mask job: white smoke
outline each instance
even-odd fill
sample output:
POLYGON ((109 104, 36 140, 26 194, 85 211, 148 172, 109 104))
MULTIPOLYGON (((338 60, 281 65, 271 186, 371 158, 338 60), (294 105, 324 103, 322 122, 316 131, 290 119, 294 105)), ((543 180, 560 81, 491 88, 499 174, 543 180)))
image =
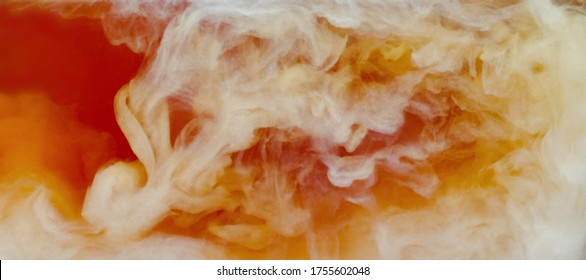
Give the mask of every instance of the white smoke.
POLYGON ((147 62, 136 77, 117 93, 115 104, 117 120, 139 161, 134 163, 116 163, 101 170, 90 187, 83 208, 84 221, 63 221, 51 209, 42 186, 2 218, 0 236, 8 242, 18 232, 19 245, 1 248, 3 258, 187 258, 227 258, 226 248, 270 251, 265 257, 284 257, 288 242, 302 236, 310 258, 531 258, 585 258, 586 241, 586 116, 582 107, 586 102, 585 62, 586 18, 579 7, 542 1, 421 1, 239 1, 147 2, 113 1, 110 10, 101 15, 105 32, 114 44, 126 44, 134 51, 147 53, 147 62), (378 192, 382 174, 393 174, 387 184, 407 187, 426 202, 421 207, 407 208, 379 201, 387 199, 378 192), (187 227, 202 224, 212 239, 156 233, 156 225, 178 213, 188 217, 187 227), (228 212, 226 220, 208 223, 209 217, 228 212), (32 240, 53 246, 45 249, 25 245, 32 240), (338 217, 328 222, 319 217, 331 212, 338 217), (464 166, 449 168, 450 163, 466 159, 464 166), (177 112, 190 117, 180 122, 173 119, 177 112), (99 239, 98 249, 86 244, 99 239), (372 145, 379 136, 384 145, 372 145))

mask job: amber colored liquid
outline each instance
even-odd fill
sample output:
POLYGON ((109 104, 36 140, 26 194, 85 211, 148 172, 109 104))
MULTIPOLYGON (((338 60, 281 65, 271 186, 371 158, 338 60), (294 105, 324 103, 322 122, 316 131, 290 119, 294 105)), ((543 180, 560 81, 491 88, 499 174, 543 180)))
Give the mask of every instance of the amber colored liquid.
POLYGON ((4 115, 0 113, 0 135, 5 141, 0 141, 0 155, 5 155, 3 168, 0 172, 0 181, 16 174, 42 176, 50 173, 72 189, 56 189, 58 193, 71 193, 76 205, 80 207, 86 190, 97 170, 106 163, 115 159, 132 160, 134 156, 124 136, 116 123, 113 106, 113 99, 117 91, 135 75, 142 61, 142 56, 134 53, 124 46, 112 46, 104 35, 100 20, 86 18, 64 19, 55 13, 31 9, 20 12, 0 5, 0 93, 6 97, 0 100, 4 115), (37 101, 27 101, 18 95, 33 94, 44 96, 32 98, 37 101), (10 160, 8 154, 13 154, 23 160, 10 160), (35 102, 35 108, 26 102, 35 102), (35 113, 35 109, 46 113, 35 113), (37 120, 34 114, 41 114, 37 120), (14 161, 26 161, 21 164, 14 161))
MULTIPOLYGON (((7 178, 35 173, 44 178, 46 184, 57 192, 56 202, 74 214, 79 213, 86 190, 99 168, 114 160, 135 160, 134 156, 115 119, 113 102, 116 92, 136 75, 144 56, 134 53, 124 46, 113 46, 106 39, 99 20, 86 18, 62 19, 59 15, 33 10, 17 13, 0 6, 0 93, 10 97, 0 99, 0 183, 7 178), (30 100, 13 97, 23 93, 39 93, 47 97, 30 101, 39 106, 41 120, 34 113, 35 108, 27 108, 30 100)), ((255 249, 258 244, 251 244, 252 249, 237 245, 238 238, 219 238, 208 230, 219 224, 243 223, 262 226, 262 212, 251 214, 239 209, 212 211, 197 215, 173 211, 152 230, 204 239, 227 248, 222 254, 231 258, 276 258, 301 259, 311 257, 307 246, 313 237, 319 241, 314 251, 343 258, 370 257, 361 247, 374 247, 374 241, 360 238, 371 235, 368 218, 372 213, 391 206, 408 211, 425 207, 430 201, 402 184, 398 175, 379 167, 376 171, 376 182, 369 188, 362 188, 360 182, 349 188, 337 188, 328 182, 326 167, 312 149, 309 137, 280 142, 274 135, 286 136, 284 132, 269 128, 257 132, 260 140, 254 146, 233 155, 233 160, 253 170, 267 164, 288 175, 293 205, 308 210, 311 217, 309 226, 316 236, 273 236, 271 247, 255 249), (375 197, 369 208, 347 202, 347 198, 360 197, 375 197), (299 181, 300 169, 309 167, 309 172, 299 181)), ((426 168, 414 169, 414 174, 425 175, 436 172, 441 183, 438 191, 443 192, 449 186, 463 185, 466 180, 481 181, 482 185, 490 185, 491 173, 475 177, 483 167, 491 164, 514 148, 516 143, 488 143, 491 141, 454 141, 454 148, 435 156, 426 168)), ((412 69, 410 52, 405 45, 389 44, 373 51, 370 47, 374 41, 366 40, 348 48, 332 71, 349 65, 356 78, 347 86, 357 100, 363 97, 365 88, 374 87, 412 69), (366 50, 372 53, 366 59, 358 60, 366 50)), ((427 120, 410 113, 405 113, 405 123, 393 136, 369 132, 352 153, 339 148, 338 155, 369 154, 395 144, 416 145, 424 129, 440 134, 453 125, 476 120, 473 112, 464 112, 455 104, 450 104, 442 117, 427 120)), ((170 121, 172 142, 195 114, 188 108, 182 108, 180 102, 172 98, 168 100, 171 110, 170 121)), ((254 171, 246 177, 228 170, 218 179, 222 185, 243 185, 260 179, 254 171)), ((271 197, 271 184, 258 185, 250 197, 271 197)), ((451 100, 454 93, 447 92, 429 97, 451 100)), ((256 204, 273 204, 272 200, 260 201, 256 204)), ((237 49, 229 55, 240 55, 237 49)), ((259 44, 254 39, 249 45, 259 44)))

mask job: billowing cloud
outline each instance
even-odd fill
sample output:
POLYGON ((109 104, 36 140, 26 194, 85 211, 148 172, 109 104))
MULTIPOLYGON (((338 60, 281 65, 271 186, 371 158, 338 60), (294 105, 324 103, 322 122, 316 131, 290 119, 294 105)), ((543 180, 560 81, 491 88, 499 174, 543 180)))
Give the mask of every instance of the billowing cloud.
MULTIPOLYGON (((77 219, 69 219, 47 192, 58 190, 53 196, 66 197, 69 189, 35 181, 21 174, 3 180, 0 238, 10 240, 18 232, 21 245, 1 248, 0 253, 6 258, 90 258, 95 257, 172 258, 584 258, 586 240, 586 82, 583 75, 586 58, 586 18, 580 3, 552 3, 548 1, 317 1, 192 1, 120 1, 81 4, 67 1, 37 4, 67 17, 88 17, 99 19, 110 42, 146 55, 138 74, 119 90, 113 102, 116 120, 138 160, 103 163, 88 188, 77 219), (40 255, 34 241, 54 247, 40 255)), ((42 142, 48 147, 88 138, 87 146, 103 135, 68 120, 52 122, 44 112, 53 105, 42 97, 23 95, 19 101, 34 104, 7 115, 14 105, 3 107, 0 121, 2 168, 38 161, 37 138, 70 125, 53 141, 42 142), (47 119, 46 131, 31 129, 37 119, 47 119), (11 116, 27 118, 20 126, 11 116), (23 133, 12 134, 14 125, 23 133)), ((80 153, 76 167, 89 163, 109 147, 97 145, 80 153)), ((57 176, 32 169, 34 176, 57 176)))

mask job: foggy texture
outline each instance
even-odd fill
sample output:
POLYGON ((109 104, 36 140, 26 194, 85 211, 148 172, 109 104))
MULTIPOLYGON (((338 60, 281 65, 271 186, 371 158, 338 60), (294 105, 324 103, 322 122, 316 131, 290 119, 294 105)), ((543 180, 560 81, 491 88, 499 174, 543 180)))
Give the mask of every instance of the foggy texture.
MULTIPOLYGON (((69 195, 56 170, 38 163, 39 169, 0 177, 0 258, 144 258, 479 259, 582 259, 586 257, 586 20, 583 1, 420 1, 118 1, 81 4, 67 1, 32 4, 69 18, 84 17, 99 19, 110 42, 146 56, 138 74, 119 90, 113 102, 116 120, 138 160, 108 162, 100 167, 80 202, 81 213, 68 213, 69 195)), ((60 138, 45 140, 44 145, 63 145, 72 139, 88 139, 79 165, 108 154, 107 135, 78 124, 48 100, 30 94, 17 97, 0 95, 0 171, 37 162, 35 128, 19 125, 29 118, 47 120, 46 131, 59 130, 66 120, 60 138), (33 137, 28 147, 22 143, 23 137, 33 137)))

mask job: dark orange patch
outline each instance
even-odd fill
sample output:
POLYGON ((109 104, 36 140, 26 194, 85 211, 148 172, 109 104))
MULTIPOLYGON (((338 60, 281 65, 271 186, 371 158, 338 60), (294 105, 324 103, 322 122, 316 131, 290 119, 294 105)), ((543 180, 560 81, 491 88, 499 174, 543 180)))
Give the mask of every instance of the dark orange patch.
POLYGON ((124 136, 116 123, 113 107, 115 93, 136 74, 143 57, 133 53, 124 46, 112 46, 105 37, 99 20, 86 18, 66 19, 50 12, 33 9, 12 12, 7 6, 0 6, 0 86, 0 139, 0 180, 14 179, 20 176, 34 176, 54 190, 55 200, 61 203, 70 203, 79 211, 86 190, 98 169, 109 161, 116 159, 131 160, 135 158, 124 136))
POLYGON ((115 120, 113 108, 113 98, 120 87, 125 84, 135 75, 143 57, 134 53, 124 46, 112 46, 107 40, 102 30, 101 21, 92 19, 82 18, 65 20, 47 11, 29 10, 22 12, 13 12, 0 5, 0 43, 0 80, 0 92, 8 93, 29 92, 41 92, 58 104, 74 107, 75 116, 84 124, 101 131, 105 131, 112 135, 117 145, 116 156, 126 159, 134 157, 115 120))

